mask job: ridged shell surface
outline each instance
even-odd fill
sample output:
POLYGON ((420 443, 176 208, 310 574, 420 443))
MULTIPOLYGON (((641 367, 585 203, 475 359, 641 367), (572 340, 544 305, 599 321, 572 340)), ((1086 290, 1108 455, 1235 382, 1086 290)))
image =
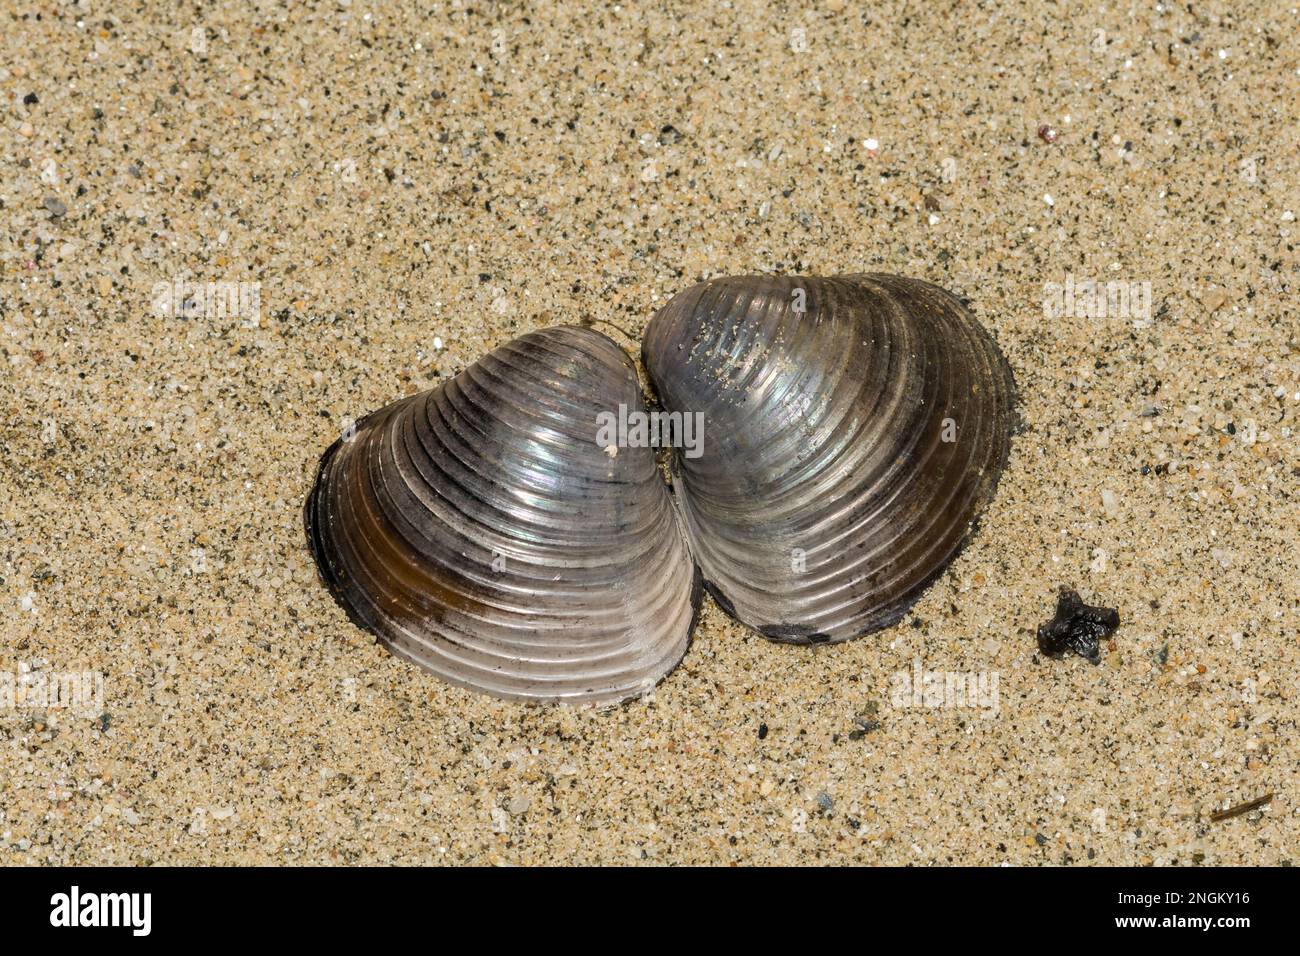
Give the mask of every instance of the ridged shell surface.
POLYGON ((393 652, 456 684, 508 698, 579 703, 623 700, 646 692, 680 661, 688 645, 701 594, 697 576, 651 448, 619 448, 613 457, 596 443, 598 414, 644 408, 634 366, 617 344, 591 329, 560 327, 527 334, 491 352, 441 387, 394 403, 369 416, 325 453, 305 514, 309 541, 324 579, 352 618, 375 633, 393 652))
POLYGON ((895 622, 957 552, 982 508, 989 502, 1008 453, 1014 402, 1013 377, 993 340, 953 295, 924 282, 884 274, 828 278, 734 277, 704 282, 674 297, 650 322, 643 343, 643 363, 666 411, 704 414, 700 454, 674 456, 674 483, 688 538, 709 590, 732 615, 773 640, 807 643, 847 640, 895 622))

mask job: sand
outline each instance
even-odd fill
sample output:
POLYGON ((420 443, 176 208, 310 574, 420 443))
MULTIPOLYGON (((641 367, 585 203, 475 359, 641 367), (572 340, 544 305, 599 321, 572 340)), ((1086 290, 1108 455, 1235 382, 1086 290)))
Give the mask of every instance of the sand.
POLYGON ((261 2, 189 16, 159 2, 127 16, 110 7, 14 3, 0 32, 0 687, 0 861, 7 863, 498 863, 1279 864, 1297 855, 1297 448, 1300 18, 1291 4, 1014 4, 626 5, 441 3, 372 7, 356 1, 290 7, 261 2), (1025 419, 995 501, 970 545, 896 628, 820 650, 773 645, 742 630, 708 601, 687 658, 650 699, 606 710, 520 707, 451 687, 387 654, 328 598, 304 545, 300 511, 320 453, 355 416, 449 378, 489 348, 527 330, 589 316, 637 333, 670 295, 712 274, 868 270, 917 275, 960 293, 1000 342, 1017 375, 1025 419), (1038 656, 1034 635, 1065 584, 1123 619, 1099 665, 1038 656), (177 314, 164 290, 183 280, 233 284, 235 315, 206 294, 192 315, 177 314), (917 670, 969 678, 987 693, 918 701, 904 685, 917 670), (51 676, 88 673, 75 708, 35 693, 51 676), (1126 284, 1104 317, 1079 293, 1085 280, 1126 284), (1219 823, 1209 813, 1271 793, 1271 804, 1219 823))

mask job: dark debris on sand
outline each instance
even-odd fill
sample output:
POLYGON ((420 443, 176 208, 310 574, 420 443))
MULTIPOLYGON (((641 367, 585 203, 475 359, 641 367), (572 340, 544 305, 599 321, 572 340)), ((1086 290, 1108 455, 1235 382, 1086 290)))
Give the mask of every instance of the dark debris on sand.
POLYGON ((1114 632, 1121 622, 1116 609, 1090 606, 1083 602, 1077 592, 1063 588, 1059 594, 1055 617, 1038 628, 1037 637, 1039 649, 1047 657, 1060 660, 1072 651, 1094 664, 1100 664, 1100 642, 1114 632))

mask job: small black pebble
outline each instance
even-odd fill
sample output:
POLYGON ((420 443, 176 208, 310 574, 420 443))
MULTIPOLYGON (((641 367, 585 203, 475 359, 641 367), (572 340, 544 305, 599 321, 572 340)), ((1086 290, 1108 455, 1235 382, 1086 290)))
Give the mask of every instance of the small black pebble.
POLYGON ((1069 651, 1078 654, 1094 664, 1100 664, 1100 641, 1114 632, 1121 622, 1116 609, 1090 606, 1083 603, 1078 594, 1072 590, 1062 589, 1059 595, 1055 618, 1039 627, 1037 634, 1038 647, 1043 654, 1054 659, 1062 659, 1069 651))
POLYGON ((878 721, 861 717, 854 719, 855 729, 849 733, 849 739, 854 741, 862 739, 865 735, 879 729, 880 725, 878 721))
POLYGON ((28 106, 35 105, 39 102, 37 96, 34 92, 30 92, 24 96, 23 103, 28 106))
POLYGON ((758 729, 758 737, 761 741, 767 737, 769 730, 768 726, 765 723, 761 723, 758 729))

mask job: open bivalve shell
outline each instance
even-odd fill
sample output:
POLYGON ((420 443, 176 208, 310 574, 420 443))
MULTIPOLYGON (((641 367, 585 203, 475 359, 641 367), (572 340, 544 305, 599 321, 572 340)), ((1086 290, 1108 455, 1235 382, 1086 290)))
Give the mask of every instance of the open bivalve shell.
POLYGON ((895 622, 958 551, 988 501, 1007 458, 1014 416, 1013 376, 993 340, 954 296, 928 283, 885 274, 830 278, 736 277, 704 282, 676 296, 651 320, 643 340, 643 363, 666 411, 703 414, 703 444, 696 455, 675 455, 676 497, 692 549, 710 591, 730 614, 770 639, 802 643, 834 642, 856 637, 895 622))
POLYGON ((680 661, 687 648, 701 597, 700 584, 652 448, 603 448, 595 442, 599 413, 644 407, 634 366, 622 348, 590 329, 559 327, 527 334, 493 351, 440 387, 389 405, 364 419, 325 453, 305 513, 308 538, 323 579, 354 620, 377 635, 391 650, 451 682, 502 697, 580 703, 617 701, 645 694, 680 661))
POLYGON ((616 343, 591 329, 562 327, 530 333, 495 350, 439 388, 394 403, 364 419, 325 453, 305 511, 308 539, 322 576, 346 611, 395 652, 452 682, 503 697, 581 703, 616 701, 642 695, 679 662, 687 648, 705 585, 728 613, 773 641, 837 643, 894 623, 959 550, 992 494, 1007 457, 1014 416, 1013 376, 992 339, 953 296, 927 283, 883 274, 831 278, 739 277, 704 282, 676 296, 651 320, 644 338, 642 356, 671 431, 673 496, 646 441, 602 439, 601 421, 646 413, 633 363, 616 343))

